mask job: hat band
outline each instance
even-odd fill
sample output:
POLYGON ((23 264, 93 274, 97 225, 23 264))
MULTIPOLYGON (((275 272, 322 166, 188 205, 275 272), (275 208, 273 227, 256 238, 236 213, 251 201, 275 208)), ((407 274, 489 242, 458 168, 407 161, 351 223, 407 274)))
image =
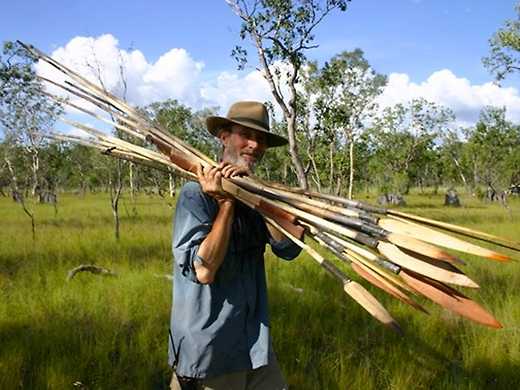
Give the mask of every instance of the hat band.
POLYGON ((265 122, 250 118, 244 117, 229 117, 230 120, 235 121, 245 122, 249 122, 255 125, 263 128, 267 131, 269 131, 269 125, 265 123, 265 122))

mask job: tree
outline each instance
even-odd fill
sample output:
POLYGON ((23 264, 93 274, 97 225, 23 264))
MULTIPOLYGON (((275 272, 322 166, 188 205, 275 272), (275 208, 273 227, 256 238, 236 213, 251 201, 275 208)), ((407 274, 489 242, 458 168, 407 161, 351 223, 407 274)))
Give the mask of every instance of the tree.
POLYGON ((436 139, 445 132, 447 127, 454 119, 453 113, 448 109, 421 98, 414 99, 407 104, 397 104, 384 110, 380 117, 376 118, 374 124, 367 134, 371 150, 370 169, 373 178, 383 192, 394 191, 401 193, 407 193, 413 183, 424 170, 426 162, 432 160, 427 156, 436 146, 436 139))
POLYGON ((46 97, 43 86, 37 78, 32 67, 34 60, 23 48, 16 43, 10 42, 5 42, 0 60, 0 124, 3 128, 5 140, 10 143, 24 148, 31 160, 31 170, 32 178, 31 193, 34 197, 41 184, 39 179, 40 159, 39 151, 46 142, 44 135, 52 130, 57 117, 61 112, 61 106, 46 97))
POLYGON ((506 20, 503 27, 496 32, 489 41, 490 45, 490 53, 488 57, 483 58, 483 63, 495 77, 497 81, 503 80, 508 74, 520 71, 520 2, 514 7, 517 14, 516 19, 510 20, 506 20))
POLYGON ((453 184, 458 183, 459 179, 467 190, 469 186, 467 176, 467 172, 466 168, 463 164, 464 150, 465 144, 461 137, 463 131, 448 128, 442 138, 442 144, 439 153, 439 162, 441 166, 443 181, 447 181, 453 184))
POLYGON ((472 178, 474 186, 483 185, 491 188, 496 192, 500 189, 506 188, 513 183, 514 178, 520 173, 520 127, 514 125, 505 118, 506 108, 486 107, 481 112, 479 120, 475 126, 466 130, 467 143, 465 147, 465 163, 473 174, 472 178))
POLYGON ((35 236, 35 223, 34 214, 27 206, 24 192, 20 185, 20 173, 28 172, 16 166, 14 159, 30 157, 30 180, 31 194, 34 196, 40 187, 40 168, 41 164, 40 149, 45 145, 46 141, 43 135, 51 130, 57 117, 61 112, 60 105, 49 100, 44 93, 43 88, 36 76, 32 67, 34 60, 19 44, 5 41, 0 59, 0 124, 3 130, 4 136, 3 160, 10 176, 13 198, 20 203, 25 213, 31 220, 33 240, 35 236))
MULTIPOLYGON (((270 88, 274 99, 282 111, 287 127, 287 135, 289 142, 289 151, 299 184, 304 189, 309 188, 305 170, 300 157, 296 140, 297 123, 298 117, 297 87, 301 70, 306 61, 305 53, 311 48, 318 47, 314 43, 314 32, 317 26, 333 11, 337 9, 342 11, 346 10, 348 0, 295 0, 291 1, 281 0, 225 0, 242 20, 240 35, 242 40, 251 39, 256 49, 261 68, 270 88), (284 97, 284 91, 282 84, 288 91, 288 97, 284 97)), ((240 68, 244 67, 247 62, 247 52, 242 46, 237 46, 233 49, 232 54, 238 62, 240 68)))
POLYGON ((349 145, 349 183, 348 198, 352 198, 354 175, 354 153, 356 137, 364 127, 369 118, 377 109, 376 98, 382 91, 386 83, 386 76, 376 73, 365 58, 361 49, 357 49, 351 52, 343 52, 333 57, 320 71, 315 81, 317 98, 315 105, 315 113, 321 124, 327 128, 329 133, 336 137, 342 136, 345 138, 335 141, 349 145))
MULTIPOLYGON (((180 103, 176 100, 169 99, 167 100, 153 103, 141 109, 148 118, 173 135, 183 140, 205 154, 217 159, 218 151, 218 145, 215 138, 206 130, 205 119, 208 115, 213 115, 216 110, 208 109, 196 112, 194 112, 188 107, 180 103)), ((170 196, 173 196, 175 191, 175 181, 173 173, 169 173, 169 190, 170 196)))

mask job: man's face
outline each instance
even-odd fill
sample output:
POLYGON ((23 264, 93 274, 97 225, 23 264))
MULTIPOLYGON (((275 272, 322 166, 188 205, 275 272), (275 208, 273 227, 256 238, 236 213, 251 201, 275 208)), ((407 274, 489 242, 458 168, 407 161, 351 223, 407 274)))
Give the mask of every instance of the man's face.
POLYGON ((266 136, 261 132, 253 130, 243 126, 238 125, 234 125, 230 130, 223 130, 219 136, 224 146, 223 157, 223 162, 228 162, 236 165, 245 167, 252 171, 253 171, 256 165, 262 158, 267 148, 266 136))

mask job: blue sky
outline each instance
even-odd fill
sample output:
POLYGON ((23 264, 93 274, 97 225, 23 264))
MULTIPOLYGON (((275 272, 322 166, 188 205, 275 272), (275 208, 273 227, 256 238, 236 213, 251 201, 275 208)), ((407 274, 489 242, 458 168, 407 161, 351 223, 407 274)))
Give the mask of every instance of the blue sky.
MULTIPOLYGON (((496 100, 514 107, 518 102, 518 77, 507 80, 503 85, 512 89, 502 97, 495 99, 495 95, 485 99, 481 95, 485 93, 503 94, 486 85, 493 79, 481 63, 481 58, 488 53, 488 40, 507 18, 514 18, 514 0, 485 1, 451 0, 399 0, 393 1, 353 0, 346 13, 336 12, 317 30, 316 41, 321 47, 310 52, 309 57, 322 62, 341 51, 361 47, 374 68, 381 73, 402 75, 394 88, 408 88, 412 91, 423 91, 437 97, 453 84, 455 88, 466 88, 477 97, 471 102, 461 103, 460 98, 446 102, 460 112, 475 111, 465 119, 475 118, 478 104, 496 100), (437 76, 429 83, 432 74, 437 76)), ((231 48, 238 43, 239 21, 223 0, 183 1, 52 1, 11 1, 3 4, 0 28, 0 40, 22 39, 50 53, 78 37, 90 37, 94 39, 108 33, 116 41, 111 43, 119 50, 136 49, 145 57, 147 64, 154 64, 165 54, 175 48, 184 49, 192 64, 204 64, 194 77, 193 89, 201 88, 201 84, 211 84, 211 93, 201 92, 205 100, 186 95, 185 103, 195 105, 210 102, 221 105, 227 104, 228 100, 219 100, 217 90, 228 85, 220 78, 233 77, 245 81, 253 66, 238 74, 230 53, 231 48)), ((153 95, 163 97, 171 93, 182 102, 184 94, 169 90, 153 95)), ((397 96, 395 91, 388 96, 397 96)), ((190 88, 187 84, 183 93, 190 88)))

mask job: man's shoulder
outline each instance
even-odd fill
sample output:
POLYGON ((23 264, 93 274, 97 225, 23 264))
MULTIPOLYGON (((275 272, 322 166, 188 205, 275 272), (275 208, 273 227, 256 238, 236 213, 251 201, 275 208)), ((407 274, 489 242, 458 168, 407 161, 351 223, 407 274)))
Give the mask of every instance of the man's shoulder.
POLYGON ((198 195, 198 194, 202 195, 203 193, 202 189, 199 183, 195 181, 187 181, 182 187, 180 193, 180 195, 198 195))
POLYGON ((179 194, 179 197, 177 205, 182 204, 183 206, 192 207, 195 205, 201 205, 203 204, 208 206, 214 203, 214 200, 210 196, 203 192, 202 188, 198 182, 193 181, 189 181, 183 185, 179 194))

